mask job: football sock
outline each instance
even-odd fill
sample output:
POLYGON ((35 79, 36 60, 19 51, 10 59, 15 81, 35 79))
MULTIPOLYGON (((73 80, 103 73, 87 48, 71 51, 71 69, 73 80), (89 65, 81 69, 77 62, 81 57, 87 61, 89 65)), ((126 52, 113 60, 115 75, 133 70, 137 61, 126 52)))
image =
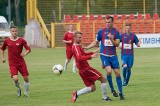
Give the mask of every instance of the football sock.
POLYGON ((19 81, 17 82, 15 82, 15 86, 20 89, 21 89, 19 81))
POLYGON ((107 84, 105 83, 101 83, 102 96, 104 100, 105 99, 108 97, 107 92, 107 84))
POLYGON ((29 82, 24 82, 24 93, 28 93, 30 84, 29 82))
POLYGON ((126 83, 128 84, 131 74, 131 69, 129 69, 127 70, 126 83))
POLYGON ((111 91, 115 90, 114 89, 112 80, 112 76, 111 75, 107 75, 107 78, 111 91))
POLYGON ((127 67, 123 67, 123 76, 124 80, 122 81, 126 82, 126 75, 127 67))
POLYGON ((119 94, 123 94, 122 91, 122 82, 121 77, 116 77, 116 81, 118 86, 119 94))
POLYGON ((73 61, 73 66, 72 71, 75 72, 76 72, 76 64, 74 58, 73 61))
POLYGON ((69 62, 66 58, 64 66, 64 72, 67 68, 67 66, 69 62))
POLYGON ((84 94, 91 92, 91 87, 85 87, 85 88, 78 90, 77 93, 78 96, 84 94))

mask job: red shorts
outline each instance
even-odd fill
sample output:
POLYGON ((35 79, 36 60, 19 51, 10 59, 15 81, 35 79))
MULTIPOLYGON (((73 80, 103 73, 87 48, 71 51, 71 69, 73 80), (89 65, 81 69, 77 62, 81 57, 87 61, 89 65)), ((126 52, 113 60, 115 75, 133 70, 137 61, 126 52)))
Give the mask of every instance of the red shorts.
MULTIPOLYGON (((85 85, 88 87, 96 83, 94 82, 101 77, 102 77, 102 74, 96 70, 90 67, 90 69, 86 71, 82 72, 84 73, 79 73, 85 85)), ((81 71, 80 70, 80 72, 81 72, 81 71)))
POLYGON ((66 51, 66 58, 70 60, 71 59, 73 55, 72 51, 66 51))
POLYGON ((10 73, 11 77, 14 75, 18 75, 18 72, 20 72, 22 76, 28 76, 29 75, 26 64, 24 63, 17 65, 10 65, 10 73))

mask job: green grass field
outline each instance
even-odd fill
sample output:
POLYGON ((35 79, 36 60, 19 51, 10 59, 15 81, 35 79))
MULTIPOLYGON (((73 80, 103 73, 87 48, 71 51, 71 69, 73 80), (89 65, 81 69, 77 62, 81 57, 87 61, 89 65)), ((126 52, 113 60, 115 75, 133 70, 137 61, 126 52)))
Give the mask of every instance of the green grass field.
MULTIPOLYGON (((97 90, 89 94, 83 95, 78 98, 75 104, 70 103, 71 93, 74 90, 78 90, 84 87, 84 85, 78 74, 79 73, 72 73, 71 69, 72 63, 69 64, 67 71, 62 73, 62 75, 54 75, 52 71, 52 66, 55 64, 64 64, 65 56, 65 48, 57 48, 53 49, 47 48, 32 48, 32 52, 27 56, 25 57, 29 70, 30 74, 29 79, 30 77, 30 97, 26 98, 22 95, 21 97, 17 97, 16 92, 16 88, 13 83, 10 77, 8 69, 8 64, 0 63, 0 106, 105 106, 103 105, 112 106, 158 106, 160 103, 160 89, 159 91, 160 85, 160 48, 146 49, 135 49, 135 62, 132 70, 132 74, 129 86, 123 88, 124 93, 126 100, 121 102, 118 98, 113 97, 110 92, 109 85, 108 88, 108 92, 110 97, 113 101, 109 102, 105 102, 101 100, 101 95, 100 82, 96 82, 97 90)), ((105 71, 101 67, 101 63, 99 57, 89 61, 91 65, 105 75, 105 71)), ((114 73, 113 78, 114 84, 116 91, 118 91, 116 83, 114 73)), ((23 88, 23 79, 19 73, 20 83, 23 88)), ((120 59, 120 50, 117 51, 119 57, 120 59)), ((121 60, 119 59, 119 60, 121 64, 121 60)))

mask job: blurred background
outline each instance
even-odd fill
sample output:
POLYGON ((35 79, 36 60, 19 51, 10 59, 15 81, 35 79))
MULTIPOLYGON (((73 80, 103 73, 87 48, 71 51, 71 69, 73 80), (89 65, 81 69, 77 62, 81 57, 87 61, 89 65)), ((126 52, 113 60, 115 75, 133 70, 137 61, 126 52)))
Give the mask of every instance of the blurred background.
POLYGON ((137 34, 141 34, 152 33, 150 34, 160 33, 160 21, 159 17, 160 11, 160 0, 0 0, 0 15, 5 16, 8 21, 9 22, 13 21, 14 25, 18 26, 20 31, 19 32, 20 36, 23 36, 25 32, 24 27, 28 24, 31 19, 37 20, 41 26, 43 39, 46 41, 44 45, 49 44, 48 48, 49 47, 60 47, 65 45, 61 43, 64 33, 68 30, 67 27, 70 23, 75 25, 75 30, 79 30, 84 33, 83 40, 83 44, 87 44, 93 41, 96 35, 99 28, 105 27, 105 18, 108 16, 113 16, 115 25, 114 25, 121 33, 125 31, 125 27, 124 26, 126 22, 132 23, 132 32, 137 34))

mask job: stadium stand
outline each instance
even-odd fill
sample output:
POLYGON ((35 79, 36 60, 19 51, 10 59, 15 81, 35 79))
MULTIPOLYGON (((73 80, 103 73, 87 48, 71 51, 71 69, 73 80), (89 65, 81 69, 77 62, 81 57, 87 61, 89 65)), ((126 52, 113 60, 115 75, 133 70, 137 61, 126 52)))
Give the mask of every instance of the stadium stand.
POLYGON ((114 27, 118 29, 120 33, 124 32, 125 30, 125 28, 124 27, 126 22, 128 22, 132 23, 132 32, 136 34, 140 34, 147 33, 149 34, 154 33, 160 33, 160 22, 158 14, 154 14, 152 18, 150 14, 144 14, 146 15, 140 14, 114 14, 112 15, 108 14, 104 15, 100 14, 97 15, 91 14, 87 16, 86 14, 78 15, 73 15, 73 19, 69 14, 65 15, 65 21, 66 23, 75 22, 77 23, 80 22, 80 30, 84 33, 83 40, 82 42, 87 44, 87 42, 92 42, 94 40, 95 36, 100 28, 102 28, 106 27, 105 19, 109 16, 113 16, 114 20, 114 27))
POLYGON ((154 14, 152 19, 155 19, 153 20, 158 19, 159 19, 159 15, 156 13, 154 14))

